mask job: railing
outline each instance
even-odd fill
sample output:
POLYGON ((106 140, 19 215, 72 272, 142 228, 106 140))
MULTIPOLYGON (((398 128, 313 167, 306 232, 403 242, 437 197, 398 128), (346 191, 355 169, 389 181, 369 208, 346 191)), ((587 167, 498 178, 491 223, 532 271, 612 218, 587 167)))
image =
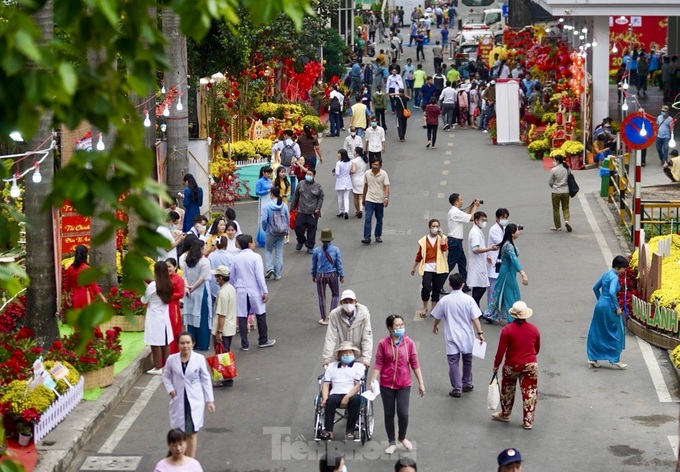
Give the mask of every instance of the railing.
POLYGON ((39 442, 67 416, 80 402, 83 398, 84 388, 84 379, 82 375, 77 385, 70 388, 55 401, 41 416, 40 421, 34 426, 34 436, 35 444, 39 442))
POLYGON ((672 234, 680 231, 680 201, 647 201, 643 200, 641 203, 641 227, 643 228, 648 239, 656 236, 672 234))
POLYGON ((610 174, 609 179, 609 201, 617 205, 619 210, 620 223, 627 227, 632 227, 634 215, 633 202, 633 189, 628 174, 628 155, 611 155, 609 163, 610 174))

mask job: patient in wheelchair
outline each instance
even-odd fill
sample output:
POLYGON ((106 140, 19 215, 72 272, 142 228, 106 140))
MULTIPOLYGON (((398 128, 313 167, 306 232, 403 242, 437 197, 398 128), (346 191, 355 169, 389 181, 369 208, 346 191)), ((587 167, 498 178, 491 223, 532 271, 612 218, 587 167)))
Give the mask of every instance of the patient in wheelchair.
POLYGON ((349 411, 347 413, 346 440, 354 440, 354 432, 361 405, 359 394, 361 382, 365 375, 365 365, 355 361, 355 357, 360 356, 360 351, 350 341, 344 341, 335 351, 336 362, 329 364, 324 374, 321 389, 321 406, 325 408, 325 430, 324 439, 332 439, 336 408, 345 408, 349 411))

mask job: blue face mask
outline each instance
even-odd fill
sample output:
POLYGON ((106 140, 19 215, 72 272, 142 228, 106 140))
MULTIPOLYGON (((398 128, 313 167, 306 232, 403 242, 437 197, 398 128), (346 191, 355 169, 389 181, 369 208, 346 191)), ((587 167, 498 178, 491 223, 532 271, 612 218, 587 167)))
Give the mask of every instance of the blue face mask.
POLYGON ((395 335, 400 337, 404 335, 405 331, 405 328, 397 328, 393 330, 395 335))
POLYGON ((342 363, 347 364, 349 364, 353 362, 355 358, 353 355, 342 355, 341 358, 342 363))
POLYGON ((314 178, 311 176, 307 175, 306 177, 305 175, 305 180, 310 183, 313 182, 314 178))
POLYGON ((506 226, 508 224, 508 220, 506 219, 502 219, 498 221, 501 226, 506 226))

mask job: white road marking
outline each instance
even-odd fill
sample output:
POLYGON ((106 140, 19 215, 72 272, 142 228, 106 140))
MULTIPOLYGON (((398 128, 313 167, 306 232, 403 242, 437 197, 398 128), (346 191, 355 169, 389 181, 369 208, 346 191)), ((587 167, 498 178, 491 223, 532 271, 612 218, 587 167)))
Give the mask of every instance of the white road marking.
POLYGON ((441 199, 445 198, 445 194, 443 193, 438 193, 437 196, 437 198, 441 199))
POLYGON ((453 147, 454 143, 452 142, 450 142, 446 144, 450 147, 453 147))
POLYGON ((670 443, 674 453, 677 462, 678 458, 678 454, 679 446, 680 436, 668 436, 668 439, 670 443))
MULTIPOLYGON (((445 151, 445 155, 452 155, 452 151, 448 150, 449 151, 445 151)), ((445 163, 449 163, 447 162, 449 161, 445 162, 445 163)))
MULTIPOLYGON (((450 160, 446 160, 442 163, 445 165, 449 165, 450 164, 450 160)), ((453 151, 446 151, 447 155, 449 155, 447 154, 453 151)))
POLYGON ((594 238, 600 249, 605 260, 606 265, 608 268, 614 258, 607 244, 600 228, 588 204, 586 199, 582 193, 578 193, 578 197, 585 215, 594 234, 594 238))
POLYGON ((425 319, 421 317, 418 311, 416 311, 415 313, 414 320, 412 321, 419 322, 420 322, 424 320, 425 319))
POLYGON ((144 409, 147 405, 157 389, 162 384, 161 376, 153 376, 142 393, 140 395, 137 400, 106 441, 98 451, 99 454, 112 454, 118 444, 141 414, 144 409))
POLYGON ((673 400, 666 383, 663 377, 662 373, 650 344, 640 338, 637 338, 638 343, 644 360, 650 373, 652 381, 657 393, 660 402, 664 403, 673 402, 673 400))
POLYGON ((442 173, 442 175, 449 175, 449 170, 443 170, 442 173))
POLYGON ((440 186, 446 186, 447 184, 447 182, 445 181, 440 181, 440 186))

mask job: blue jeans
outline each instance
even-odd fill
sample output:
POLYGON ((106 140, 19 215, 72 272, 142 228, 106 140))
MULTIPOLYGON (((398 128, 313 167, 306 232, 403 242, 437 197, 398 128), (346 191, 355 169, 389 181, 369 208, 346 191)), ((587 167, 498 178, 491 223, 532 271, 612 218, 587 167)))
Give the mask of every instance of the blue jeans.
POLYGON ((283 265, 283 249, 285 236, 276 236, 268 233, 266 234, 265 255, 265 262, 266 270, 273 270, 276 278, 280 277, 283 265), (275 255, 272 263, 272 252, 275 251, 275 255))
POLYGON ((290 184, 290 194, 289 199, 293 200, 292 199, 293 195, 294 195, 297 184, 297 177, 294 175, 288 175, 288 177, 290 184))
POLYGON ((329 112, 330 126, 330 136, 339 136, 341 125, 340 112, 329 112))
POLYGON ((453 271, 457 263, 458 266, 458 272, 465 280, 467 276, 466 261, 466 257, 463 250, 463 240, 450 237, 449 236, 447 241, 448 247, 448 254, 447 259, 449 272, 453 271))
POLYGON ((372 217, 375 213, 376 220, 375 237, 382 237, 382 231, 384 207, 383 203, 378 203, 367 201, 366 200, 364 210, 364 239, 370 240, 371 236, 372 217))
POLYGON ((670 137, 666 138, 661 138, 657 137, 656 142, 656 147, 659 158, 662 163, 668 161, 669 145, 670 137))

